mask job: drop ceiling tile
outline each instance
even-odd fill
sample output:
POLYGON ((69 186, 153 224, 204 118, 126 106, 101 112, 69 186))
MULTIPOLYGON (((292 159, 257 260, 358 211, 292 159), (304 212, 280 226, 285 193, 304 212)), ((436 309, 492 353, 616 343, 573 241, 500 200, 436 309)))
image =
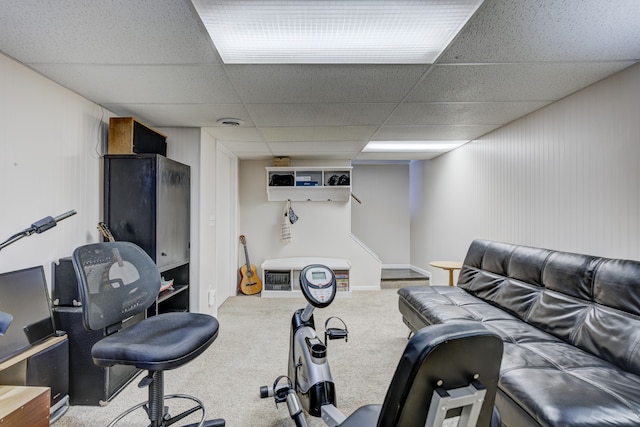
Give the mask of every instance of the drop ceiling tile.
POLYGON ((460 63, 491 62, 578 61, 604 61, 636 59, 640 58, 640 2, 633 0, 604 1, 600 0, 548 0, 542 1, 520 0, 486 0, 458 37, 441 57, 439 63, 456 62, 460 63))
POLYGON ((398 161, 421 160, 427 160, 432 159, 445 153, 422 152, 406 153, 407 152, 390 153, 360 152, 355 156, 354 160, 361 161, 361 160, 374 161, 398 161))
POLYGON ((386 123, 388 125, 443 125, 447 124, 456 125, 492 125, 505 124, 547 105, 550 102, 545 101, 541 102, 462 102, 448 103, 444 102, 428 103, 405 103, 400 105, 396 111, 391 115, 386 123))
POLYGON ((391 103, 315 103, 313 104, 246 104, 246 107, 257 126, 341 126, 380 125, 389 115, 397 104, 391 103))
POLYGON ((372 126, 341 126, 339 127, 263 127, 259 129, 267 142, 272 142, 280 141, 291 142, 339 141, 368 141, 378 127, 372 126))
MULTIPOLYGON (((243 154, 253 156, 273 156, 267 144, 260 142, 251 142, 233 141, 229 141, 222 139, 218 138, 224 146, 232 152, 236 154, 243 154)), ((217 137, 214 133, 213 137, 217 137)), ((207 128, 205 131, 209 131, 207 128)))
POLYGON ((267 144, 274 153, 284 151, 297 152, 354 152, 360 150, 364 144, 362 141, 317 141, 315 142, 305 142, 301 143, 289 142, 268 142, 267 144))
POLYGON ((244 104, 267 103, 315 103, 338 102, 357 103, 400 102, 426 70, 427 65, 297 65, 227 65, 228 74, 244 104))
POLYGON ((120 103, 213 103, 239 104, 240 102, 227 78, 222 66, 214 64, 204 65, 158 65, 154 66, 136 65, 64 65, 41 64, 32 66, 38 71, 53 80, 100 104, 107 103, 113 104, 120 103))
POLYGON ((437 65, 424 81, 418 84, 406 101, 411 102, 449 102, 544 101, 557 100, 625 68, 634 62, 622 61, 618 62, 564 63, 479 64, 437 65))
POLYGON ((207 132, 220 140, 227 142, 249 142, 247 143, 260 142, 262 145, 263 138, 255 127, 250 127, 240 126, 238 127, 207 127, 205 128, 207 132))
POLYGON ((13 1, 3 2, 0 17, 0 49, 23 63, 128 64, 168 64, 219 63, 218 56, 199 18, 188 1, 154 0, 152 4, 146 1, 114 0, 110 1, 13 1))
POLYGON ((168 127, 197 127, 220 126, 217 122, 218 119, 231 117, 243 120, 248 127, 253 125, 249 115, 241 104, 103 104, 104 107, 112 111, 119 116, 152 117, 154 121, 168 127))
POLYGON ((447 125, 439 126, 435 125, 415 126, 397 126, 385 125, 370 139, 374 141, 398 141, 421 140, 471 140, 479 137, 499 127, 499 125, 473 125, 469 126, 459 125, 447 125))
POLYGON ((322 142, 308 142, 304 143, 282 142, 272 142, 267 144, 274 156, 289 156, 298 159, 304 158, 307 159, 311 158, 334 159, 350 159, 354 158, 361 148, 363 143, 359 141, 351 142, 329 142, 326 141, 322 142))

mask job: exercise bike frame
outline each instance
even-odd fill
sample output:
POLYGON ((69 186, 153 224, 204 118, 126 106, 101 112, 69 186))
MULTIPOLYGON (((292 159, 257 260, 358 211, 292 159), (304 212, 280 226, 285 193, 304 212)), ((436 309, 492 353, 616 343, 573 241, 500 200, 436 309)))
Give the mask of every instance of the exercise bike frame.
POLYGON ((299 309, 294 313, 291 324, 288 374, 299 397, 303 408, 312 416, 321 417, 321 407, 325 405, 336 405, 336 395, 335 388, 327 358, 327 346, 319 339, 315 329, 315 322, 312 314, 305 320, 305 313, 314 309, 309 304, 305 310, 299 309))
POLYGON ((336 392, 327 357, 327 340, 342 339, 347 340, 348 332, 343 321, 336 317, 330 317, 325 323, 325 342, 321 341, 316 332, 313 312, 315 308, 323 308, 331 304, 336 295, 337 286, 333 272, 326 266, 315 264, 305 267, 301 273, 301 289, 307 301, 306 307, 295 311, 291 319, 287 385, 278 384, 285 376, 278 377, 272 387, 266 386, 261 387, 260 394, 262 398, 275 397, 276 404, 286 402, 291 416, 298 427, 307 427, 304 411, 315 417, 320 417, 330 425, 337 425, 344 417, 336 408, 336 392), (339 319, 345 328, 328 328, 328 322, 334 318, 339 319))

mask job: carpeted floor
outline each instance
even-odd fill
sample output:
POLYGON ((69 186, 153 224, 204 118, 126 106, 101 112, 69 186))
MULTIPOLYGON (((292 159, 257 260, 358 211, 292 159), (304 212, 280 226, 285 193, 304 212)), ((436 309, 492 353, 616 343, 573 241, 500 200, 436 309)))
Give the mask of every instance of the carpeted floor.
MULTIPOLYGON (((294 426, 284 403, 276 408, 273 398, 259 399, 259 386, 272 384, 277 376, 287 374, 290 319, 295 309, 304 307, 305 301, 301 298, 261 298, 257 296, 237 296, 229 298, 218 311, 220 330, 218 338, 202 356, 183 367, 165 374, 165 392, 192 394, 203 400, 207 408, 209 418, 224 417, 229 427, 279 427, 294 426)), ((330 341, 328 348, 329 360, 336 389, 339 409, 346 414, 365 404, 382 402, 398 361, 407 341, 408 330, 402 321, 397 305, 397 289, 353 292, 350 297, 337 298, 329 308, 315 310, 314 315, 319 335, 323 334, 325 320, 331 316, 338 316, 346 322, 349 330, 349 341, 330 341)), ((136 403, 147 400, 147 389, 137 389, 138 378, 104 407, 72 406, 62 418, 55 423, 54 427, 72 427, 105 426, 121 412, 136 403)), ((137 415, 122 421, 120 426, 146 426, 144 411, 138 411, 137 415)), ((319 419, 308 416, 309 427, 317 427, 326 425, 319 419)), ((172 409, 175 401, 166 401, 172 409)))

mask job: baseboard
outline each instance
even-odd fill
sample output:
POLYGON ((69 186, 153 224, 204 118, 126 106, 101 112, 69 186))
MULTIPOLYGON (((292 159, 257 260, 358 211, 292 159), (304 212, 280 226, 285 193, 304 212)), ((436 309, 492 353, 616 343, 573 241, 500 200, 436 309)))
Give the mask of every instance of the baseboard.
POLYGON ((409 264, 382 264, 382 269, 412 269, 411 265, 409 264))
POLYGON ((415 271, 424 275, 430 278, 431 280, 431 272, 414 266, 410 266, 411 270, 415 271))
POLYGON ((363 286, 353 287, 349 290, 356 292, 359 291, 377 291, 381 289, 380 285, 367 285, 363 286))

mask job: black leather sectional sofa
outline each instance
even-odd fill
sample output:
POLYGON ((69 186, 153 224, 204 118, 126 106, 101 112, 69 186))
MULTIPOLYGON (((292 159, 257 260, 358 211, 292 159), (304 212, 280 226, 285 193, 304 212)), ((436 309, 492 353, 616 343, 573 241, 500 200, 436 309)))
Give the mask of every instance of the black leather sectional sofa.
POLYGON ((480 322, 503 338, 504 351, 496 401, 504 425, 511 427, 542 426, 640 426, 640 262, 584 255, 475 239, 470 246, 456 286, 416 286, 399 289, 399 308, 405 323, 413 331, 432 324, 460 321, 480 322))

